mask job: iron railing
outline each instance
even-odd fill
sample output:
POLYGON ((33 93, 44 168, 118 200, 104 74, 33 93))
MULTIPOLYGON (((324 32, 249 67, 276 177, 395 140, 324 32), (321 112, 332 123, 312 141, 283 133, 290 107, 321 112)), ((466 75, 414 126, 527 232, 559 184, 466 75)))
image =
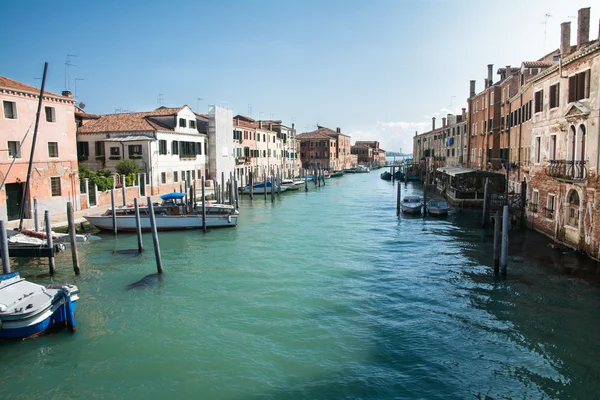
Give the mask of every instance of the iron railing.
POLYGON ((543 212, 545 217, 551 219, 555 218, 554 217, 554 209, 551 209, 544 207, 544 211, 543 212))
POLYGON ((550 160, 545 170, 546 175, 558 180, 567 181, 583 181, 587 179, 587 174, 586 161, 560 160, 550 160))

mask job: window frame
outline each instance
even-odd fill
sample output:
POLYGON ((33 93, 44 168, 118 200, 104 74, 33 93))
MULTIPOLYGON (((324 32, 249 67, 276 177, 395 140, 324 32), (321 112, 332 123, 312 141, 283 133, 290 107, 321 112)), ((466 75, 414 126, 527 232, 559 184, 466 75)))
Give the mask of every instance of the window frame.
POLYGON ((21 147, 20 142, 16 141, 7 141, 8 154, 9 158, 15 159, 16 158, 22 158, 21 155, 21 147), (14 152, 17 154, 11 154, 12 150, 11 149, 11 144, 14 144, 14 152))
POLYGON ((56 114, 55 107, 51 106, 44 106, 44 110, 45 118, 46 122, 51 123, 56 123, 56 114), (50 111, 50 115, 48 113, 48 111, 50 111), (48 117, 50 116, 50 119, 48 117))
POLYGON ((61 177, 59 176, 50 177, 50 179, 51 197, 57 197, 62 195, 61 181, 61 177), (57 189, 58 191, 56 194, 54 185, 57 179, 58 181, 58 185, 57 189))
POLYGON ((3 100, 3 115, 5 119, 12 120, 16 120, 18 119, 18 115, 17 102, 15 101, 7 100, 3 100), (11 117, 7 116, 6 110, 6 106, 7 104, 11 104, 11 117))
POLYGON ((59 151, 58 142, 48 142, 48 154, 49 158, 59 158, 59 151), (56 151, 54 156, 52 149, 53 151, 52 145, 55 145, 55 149, 56 151))

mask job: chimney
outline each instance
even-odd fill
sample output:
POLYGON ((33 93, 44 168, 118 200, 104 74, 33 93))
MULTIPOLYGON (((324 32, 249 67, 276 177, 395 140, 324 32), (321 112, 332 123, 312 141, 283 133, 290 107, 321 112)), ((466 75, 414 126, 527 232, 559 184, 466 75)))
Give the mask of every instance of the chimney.
POLYGON ((474 80, 470 80, 470 93, 469 97, 471 98, 475 96, 475 85, 476 81, 474 80))
POLYGON ((292 123, 292 129, 295 129, 295 125, 296 124, 292 123))
POLYGON ((432 117, 432 130, 435 130, 435 122, 436 118, 434 117, 432 117))
POLYGON ((504 68, 506 68, 506 78, 510 77, 512 75, 511 72, 511 67, 512 66, 508 65, 504 68))
POLYGON ((66 91, 62 91, 62 96, 71 98, 72 96, 72 95, 71 91, 65 90, 66 91))
POLYGON ((446 122, 447 118, 445 117, 443 117, 442 119, 443 125, 442 123, 442 127, 445 127, 446 126, 446 122))
POLYGON ((581 8, 578 12, 578 20, 577 41, 577 45, 578 49, 584 45, 589 42, 589 37, 590 15, 590 7, 585 8, 581 8))
POLYGON ((484 80, 484 87, 486 90, 489 86, 489 81, 486 77, 484 80))
POLYGON ((561 25, 561 35, 560 50, 562 58, 570 54, 571 47, 570 43, 571 41, 570 33, 571 35, 571 22, 563 22, 561 25))
POLYGON ((462 108, 462 122, 466 121, 466 108, 462 108))
POLYGON ((261 129, 262 129, 262 122, 260 119, 258 122, 258 128, 261 129))
POLYGON ((487 65, 488 69, 488 86, 492 86, 493 82, 493 78, 492 80, 493 74, 493 64, 489 64, 487 65))
POLYGON ((415 131, 415 136, 419 135, 418 134, 418 131, 415 131))
POLYGON ((341 128, 337 127, 336 130, 337 133, 341 133, 341 128))

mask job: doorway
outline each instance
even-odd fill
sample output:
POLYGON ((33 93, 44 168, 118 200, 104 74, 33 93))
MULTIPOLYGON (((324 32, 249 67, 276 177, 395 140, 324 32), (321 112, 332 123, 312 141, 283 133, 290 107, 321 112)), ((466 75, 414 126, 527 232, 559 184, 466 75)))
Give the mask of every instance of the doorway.
POLYGON ((7 206, 7 216, 8 220, 15 220, 20 218, 20 211, 23 193, 24 187, 24 183, 11 183, 5 185, 7 198, 6 202, 7 206))

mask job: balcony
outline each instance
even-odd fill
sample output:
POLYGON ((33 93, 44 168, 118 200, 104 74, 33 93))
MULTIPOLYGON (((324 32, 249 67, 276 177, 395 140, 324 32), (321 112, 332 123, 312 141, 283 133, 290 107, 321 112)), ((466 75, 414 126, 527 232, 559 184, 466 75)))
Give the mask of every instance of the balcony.
POLYGON ((546 175, 560 181, 575 182, 585 181, 587 178, 587 174, 586 161, 555 160, 550 160, 545 170, 546 175))
POLYGON ((236 164, 239 165, 243 164, 251 162, 250 161, 250 157, 236 157, 236 164))
POLYGON ((544 207, 544 209, 543 213, 545 217, 549 219, 553 219, 554 217, 554 209, 551 209, 544 207))
POLYGON ((527 207, 530 212, 537 213, 538 211, 538 204, 534 203, 529 203, 527 207))

